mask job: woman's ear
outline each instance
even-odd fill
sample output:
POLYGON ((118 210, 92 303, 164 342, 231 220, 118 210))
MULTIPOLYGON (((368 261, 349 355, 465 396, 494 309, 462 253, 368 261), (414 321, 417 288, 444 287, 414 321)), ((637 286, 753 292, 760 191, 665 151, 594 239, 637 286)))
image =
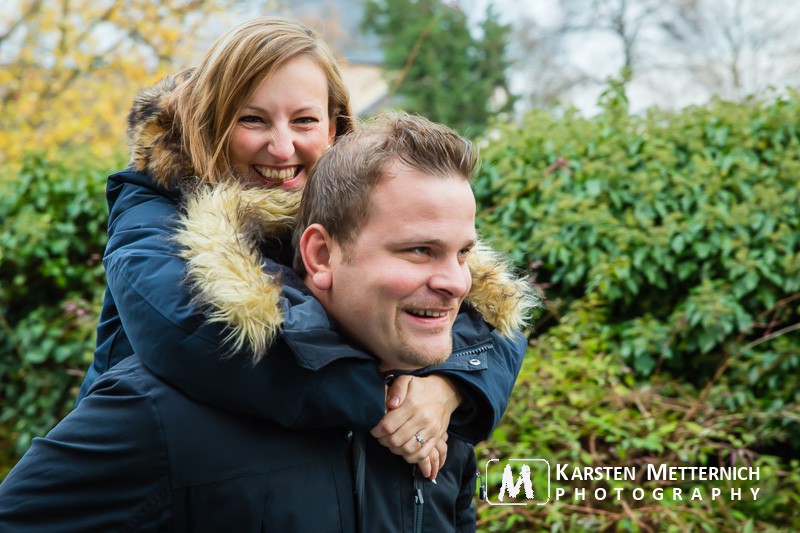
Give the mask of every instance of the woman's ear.
POLYGON ((336 116, 331 120, 330 120, 328 136, 328 147, 329 149, 334 142, 336 137, 336 116))
POLYGON ((330 290, 332 283, 332 277, 330 268, 332 239, 326 229, 321 224, 311 224, 303 233, 300 240, 300 250, 306 272, 306 283, 310 288, 325 291, 330 290))

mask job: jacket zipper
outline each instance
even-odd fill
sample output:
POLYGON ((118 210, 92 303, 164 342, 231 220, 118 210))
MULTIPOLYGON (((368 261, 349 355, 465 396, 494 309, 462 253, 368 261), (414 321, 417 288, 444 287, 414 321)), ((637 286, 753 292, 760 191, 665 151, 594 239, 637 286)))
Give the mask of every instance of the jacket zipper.
POLYGON ((351 471, 355 503, 356 519, 356 530, 360 533, 366 532, 365 523, 365 507, 364 502, 365 492, 364 488, 365 476, 365 436, 360 433, 355 433, 351 430, 347 430, 346 439, 350 442, 351 466, 351 471))
POLYGON ((491 340, 481 344, 470 348, 463 349, 457 352, 453 353, 452 357, 461 356, 471 356, 480 354, 493 348, 494 344, 491 340))
POLYGON ((419 476, 418 466, 414 466, 412 472, 413 480, 414 502, 414 515, 413 519, 414 523, 414 531, 417 533, 422 533, 424 503, 423 484, 419 476))
MULTIPOLYGON (((483 343, 469 348, 463 349, 453 353, 450 357, 469 357, 478 355, 494 348, 494 343, 491 341, 487 341, 483 343)), ((384 374, 385 385, 390 387, 398 375, 417 375, 419 371, 405 370, 406 371, 397 370, 384 374)), ((480 364, 480 360, 476 359, 474 364, 480 364)))

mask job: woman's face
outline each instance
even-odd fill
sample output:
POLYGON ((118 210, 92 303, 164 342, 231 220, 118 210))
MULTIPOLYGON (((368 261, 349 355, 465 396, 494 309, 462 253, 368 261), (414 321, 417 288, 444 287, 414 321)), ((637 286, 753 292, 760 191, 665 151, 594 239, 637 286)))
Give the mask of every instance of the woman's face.
POLYGON ((328 116, 328 80, 322 68, 310 57, 299 56, 290 60, 262 81, 239 113, 231 138, 229 156, 235 174, 243 179, 254 180, 268 187, 302 188, 311 169, 335 137, 335 125, 328 116))

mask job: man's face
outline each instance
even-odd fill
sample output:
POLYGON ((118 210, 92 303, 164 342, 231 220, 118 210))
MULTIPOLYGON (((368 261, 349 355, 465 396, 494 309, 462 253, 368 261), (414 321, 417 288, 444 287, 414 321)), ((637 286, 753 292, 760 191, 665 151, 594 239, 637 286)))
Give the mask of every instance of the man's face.
POLYGON ((457 174, 447 178, 431 177, 395 163, 372 191, 370 216, 353 241, 344 250, 335 242, 331 248, 331 284, 327 310, 361 345, 382 361, 382 369, 407 369, 424 367, 444 361, 452 352, 452 327, 461 303, 471 287, 471 277, 465 260, 476 239, 474 214, 476 206, 473 194, 467 181, 457 174))

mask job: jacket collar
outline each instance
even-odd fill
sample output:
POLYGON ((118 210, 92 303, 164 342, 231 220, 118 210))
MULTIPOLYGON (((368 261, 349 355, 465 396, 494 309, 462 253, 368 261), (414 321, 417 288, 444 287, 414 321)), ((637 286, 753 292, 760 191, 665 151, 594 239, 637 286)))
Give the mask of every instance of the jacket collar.
POLYGON ((291 269, 267 259, 264 265, 273 273, 279 272, 282 282, 280 304, 282 311, 282 323, 281 332, 283 339, 293 351, 300 366, 310 370, 316 371, 338 359, 348 358, 376 360, 365 352, 352 346, 331 320, 321 304, 311 293, 304 283, 291 269))

